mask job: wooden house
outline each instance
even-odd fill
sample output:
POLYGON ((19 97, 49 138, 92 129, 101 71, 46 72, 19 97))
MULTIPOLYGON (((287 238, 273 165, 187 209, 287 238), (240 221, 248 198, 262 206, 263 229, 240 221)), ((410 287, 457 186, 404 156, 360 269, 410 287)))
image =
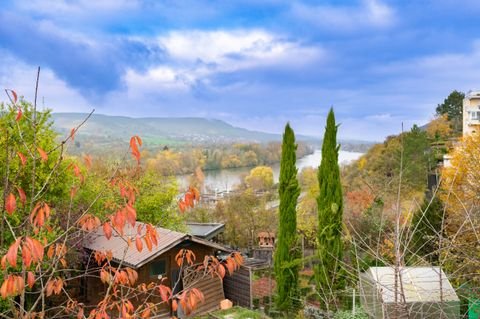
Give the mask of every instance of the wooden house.
MULTIPOLYGON (((109 240, 104 235, 102 227, 87 235, 83 242, 83 247, 89 255, 95 251, 111 251, 113 262, 136 270, 138 274, 137 284, 144 283, 157 282, 166 277, 162 284, 169 285, 176 292, 181 291, 182 287, 188 288, 195 287, 201 290, 205 297, 205 302, 199 305, 194 314, 198 314, 217 309, 221 300, 225 298, 222 282, 218 277, 207 276, 193 280, 191 276, 182 273, 181 280, 178 280, 180 275, 178 266, 175 260, 176 254, 183 248, 192 250, 196 256, 197 262, 202 262, 205 255, 213 255, 229 253, 223 246, 191 235, 157 227, 158 243, 150 252, 145 246, 140 253, 133 244, 129 248, 127 242, 117 234, 113 234, 109 240)), ((84 283, 83 298, 86 305, 95 305, 104 298, 106 286, 98 277, 89 276, 84 283)), ((137 223, 136 227, 126 227, 125 236, 135 237, 137 228, 141 223, 137 223)), ((89 257, 86 267, 97 267, 93 258, 89 257)), ((164 315, 167 319, 170 315, 170 310, 165 307, 164 315)), ((181 312, 177 315, 181 318, 181 312)))

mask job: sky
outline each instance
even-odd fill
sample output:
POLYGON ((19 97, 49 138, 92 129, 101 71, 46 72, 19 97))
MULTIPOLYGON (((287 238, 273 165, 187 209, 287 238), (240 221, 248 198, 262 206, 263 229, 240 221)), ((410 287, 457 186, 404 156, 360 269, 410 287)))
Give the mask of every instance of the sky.
POLYGON ((454 89, 466 92, 480 87, 480 0, 391 0, 312 1, 248 0, 243 1, 137 0, 4 0, 0 9, 0 87, 13 89, 28 100, 33 100, 36 67, 41 66, 39 95, 43 106, 58 112, 88 112, 95 108, 95 113, 136 117, 204 117, 224 120, 234 125, 250 129, 279 133, 289 121, 297 134, 323 136, 327 111, 333 106, 338 121, 340 138, 380 141, 389 135, 399 133, 403 124, 407 129, 414 124, 423 125, 434 117, 435 107, 454 89))

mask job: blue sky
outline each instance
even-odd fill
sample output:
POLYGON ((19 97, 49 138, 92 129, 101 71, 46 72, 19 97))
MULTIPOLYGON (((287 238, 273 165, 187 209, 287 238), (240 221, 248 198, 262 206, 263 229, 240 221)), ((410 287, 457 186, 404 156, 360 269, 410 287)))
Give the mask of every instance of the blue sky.
POLYGON ((218 1, 62 0, 52 1, 30 0, 7 1, 0 7, 0 86, 12 89, 32 100, 36 66, 42 66, 40 93, 45 106, 57 111, 87 112, 95 107, 97 113, 142 117, 147 116, 195 116, 221 119, 238 126, 270 132, 280 132, 289 120, 297 133, 319 136, 323 134, 326 112, 333 105, 340 125, 339 137, 381 141, 385 136, 400 132, 402 121, 407 128, 414 123, 423 124, 433 117, 435 107, 454 89, 466 91, 480 87, 480 0, 416 0, 288 1, 272 0, 218 1))

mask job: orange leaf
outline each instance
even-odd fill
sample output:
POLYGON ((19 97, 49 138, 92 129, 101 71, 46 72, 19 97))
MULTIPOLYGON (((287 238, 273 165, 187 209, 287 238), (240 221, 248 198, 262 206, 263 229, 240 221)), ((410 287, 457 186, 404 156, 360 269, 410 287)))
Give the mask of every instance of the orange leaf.
POLYGON ((35 282, 35 277, 33 273, 34 272, 29 271, 27 274, 27 283, 30 289, 31 288, 34 286, 35 282))
POLYGON ((23 114, 23 113, 20 107, 18 109, 17 115, 15 119, 17 122, 22 118, 23 114))
POLYGON ((226 272, 224 266, 222 264, 218 264, 217 269, 217 273, 218 275, 222 280, 225 276, 226 272))
POLYGON ((197 288, 192 288, 191 291, 191 293, 195 295, 198 299, 199 300, 202 302, 206 301, 205 300, 203 293, 197 288))
POLYGON ((167 302, 170 297, 172 293, 172 291, 170 287, 163 285, 159 285, 159 290, 162 301, 167 302))
POLYGON ((126 205, 127 217, 126 216, 127 220, 134 228, 136 221, 136 212, 135 208, 134 208, 129 204, 126 205))
POLYGON ((16 200, 15 196, 11 193, 7 196, 5 204, 5 208, 8 214, 10 215, 15 211, 16 207, 16 200))
POLYGON ((20 152, 17 152, 17 154, 20 159, 22 166, 25 166, 26 164, 27 159, 26 159, 25 155, 20 152))
POLYGON ((105 222, 103 226, 103 229, 105 236, 108 240, 111 238, 112 234, 112 227, 111 227, 109 222, 105 222))
POLYGON ((135 135, 136 136, 132 136, 130 140, 130 146, 132 155, 136 158, 138 163, 140 162, 140 152, 138 148, 138 146, 140 146, 142 145, 142 141, 139 136, 135 135))
POLYGON ((48 160, 48 156, 47 154, 42 148, 38 147, 37 146, 37 150, 40 156, 42 161, 44 162, 48 160))
POLYGON ((17 190, 19 195, 20 201, 21 201, 23 206, 25 206, 26 200, 26 195, 23 189, 19 187, 17 187, 17 190))
POLYGON ((152 242, 150 238, 150 236, 145 236, 145 238, 144 239, 147 246, 147 248, 150 252, 152 249, 152 242))
POLYGON ((78 312, 77 315, 77 319, 83 319, 84 317, 84 311, 83 307, 81 307, 78 312))
POLYGON ((78 190, 78 187, 74 186, 72 186, 70 190, 70 196, 72 200, 75 196, 78 190))
POLYGON ((186 206, 184 201, 182 200, 181 199, 178 203, 179 208, 182 213, 185 212, 186 206))
POLYGON ((136 238, 136 247, 139 252, 141 252, 143 249, 143 244, 140 237, 138 235, 136 238))
POLYGON ((6 259, 12 267, 15 267, 17 263, 17 257, 19 245, 20 245, 21 237, 19 237, 9 248, 6 255, 5 254, 6 259))
POLYGON ((92 159, 90 155, 84 155, 84 161, 87 168, 91 168, 92 164, 92 159))
POLYGON ((172 308, 173 312, 177 311, 178 305, 177 301, 175 300, 173 300, 172 303, 172 308))
POLYGON ((74 140, 75 135, 76 131, 75 128, 72 128, 70 132, 70 137, 72 140, 73 142, 74 140))

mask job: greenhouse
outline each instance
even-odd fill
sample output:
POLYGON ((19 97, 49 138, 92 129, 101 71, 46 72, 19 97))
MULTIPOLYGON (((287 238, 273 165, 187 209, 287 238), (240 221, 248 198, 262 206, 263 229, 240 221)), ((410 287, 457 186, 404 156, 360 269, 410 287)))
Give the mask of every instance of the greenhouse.
POLYGON ((442 318, 447 319, 459 318, 460 306, 460 302, 456 293, 444 272, 438 267, 401 267, 398 274, 399 279, 395 284, 395 269, 392 267, 372 267, 360 275, 360 280, 361 304, 368 314, 373 318, 383 319, 400 318, 418 319, 425 318, 442 318), (397 297, 395 297, 395 291, 397 291, 397 297))

